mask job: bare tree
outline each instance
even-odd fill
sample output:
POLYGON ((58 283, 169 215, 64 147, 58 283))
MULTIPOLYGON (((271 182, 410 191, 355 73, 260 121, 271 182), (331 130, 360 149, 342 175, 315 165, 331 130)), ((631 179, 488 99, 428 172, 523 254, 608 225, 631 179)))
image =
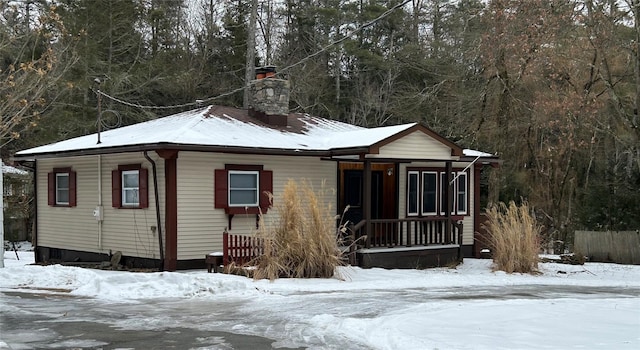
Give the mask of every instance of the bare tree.
MULTIPOLYGON (((0 67, 0 116, 2 121, 0 125, 0 149, 12 141, 20 138, 22 133, 28 129, 37 126, 43 113, 58 96, 55 88, 62 77, 73 63, 72 55, 69 61, 63 62, 59 59, 63 52, 69 50, 70 46, 62 47, 59 39, 67 34, 54 8, 43 8, 35 26, 32 24, 30 4, 26 3, 27 7, 23 13, 18 9, 3 8, 0 38, 0 51, 4 53, 6 58, 0 67), (8 13, 12 17, 24 15, 25 19, 20 30, 6 31, 8 24, 5 17, 8 13)), ((0 267, 4 267, 4 236, 2 212, 0 215, 0 267)), ((2 193, 2 182, 0 178, 0 193, 2 193)), ((2 201, 0 196, 0 208, 3 208, 2 201)))
POLYGON ((48 8, 39 16, 37 26, 21 32, 0 35, 0 51, 7 53, 4 62, 0 68, 0 115, 2 119, 0 126, 0 147, 6 146, 11 141, 19 138, 22 132, 37 125, 42 115, 60 94, 62 89, 58 85, 64 75, 77 60, 73 52, 73 41, 67 41, 63 44, 61 38, 67 35, 65 28, 54 8, 48 8), (64 55, 65 59, 61 60, 64 55))

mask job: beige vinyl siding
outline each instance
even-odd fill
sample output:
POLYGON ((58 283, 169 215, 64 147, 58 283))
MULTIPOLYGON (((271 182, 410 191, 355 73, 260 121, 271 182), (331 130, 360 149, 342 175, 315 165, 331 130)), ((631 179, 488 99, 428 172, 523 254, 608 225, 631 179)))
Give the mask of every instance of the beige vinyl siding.
POLYGON ((367 158, 396 158, 415 159, 419 158, 424 159, 451 159, 451 149, 447 146, 420 131, 416 131, 408 135, 383 146, 379 150, 379 154, 368 155, 367 158))
MULTIPOLYGON (((152 233, 150 226, 157 226, 153 185, 153 176, 151 164, 143 157, 142 153, 128 153, 115 155, 87 156, 37 160, 38 232, 38 245, 42 246, 98 253, 121 251, 123 255, 147 258, 158 258, 159 254, 157 233, 152 233), (139 164, 148 169, 149 199, 149 209, 117 209, 112 207, 111 182, 111 171, 117 169, 119 164, 139 164), (49 206, 47 201, 48 191, 47 174, 55 167, 71 167, 77 176, 77 206, 70 208, 49 206), (102 197, 103 217, 101 241, 99 231, 99 223, 93 216, 93 212, 98 204, 98 165, 100 157, 102 170, 102 197)), ((150 156, 155 161, 158 168, 158 180, 162 220, 164 224, 164 161, 151 151, 150 156)))
MULTIPOLYGON (((225 164, 240 164, 263 165, 264 169, 273 171, 273 191, 276 195, 274 202, 276 207, 288 179, 306 179, 311 182, 314 188, 320 188, 325 180, 325 188, 332 191, 323 199, 335 207, 336 172, 337 168, 336 162, 325 161, 313 157, 270 156, 187 152, 180 152, 178 158, 178 260, 195 259, 202 259, 205 254, 216 251, 222 251, 222 234, 226 227, 230 233, 243 234, 255 233, 256 227, 256 214, 237 214, 233 217, 230 230, 228 218, 223 209, 214 209, 214 169, 224 169, 225 164)), ((275 218, 275 210, 269 210, 266 216, 268 220, 275 218)))
MULTIPOLYGON (((464 216, 463 223, 463 245, 472 245, 474 242, 474 212, 477 208, 474 207, 475 196, 474 189, 474 173, 475 169, 472 165, 469 169, 469 179, 467 191, 468 193, 468 215, 464 216)), ((428 163, 420 163, 400 164, 399 191, 398 195, 399 201, 398 212, 400 217, 406 217, 407 185, 407 167, 424 167, 445 168, 445 162, 430 162, 428 163)), ((453 168, 460 169, 464 169, 469 163, 457 163, 453 162, 453 168)))
POLYGON ((37 185, 37 244, 43 246, 93 252, 97 252, 97 224, 92 214, 97 202, 97 158, 85 157, 70 158, 51 160, 38 160, 37 165, 37 173, 36 177, 37 185), (69 167, 76 172, 76 189, 77 207, 53 207, 48 205, 48 173, 55 168, 69 167))

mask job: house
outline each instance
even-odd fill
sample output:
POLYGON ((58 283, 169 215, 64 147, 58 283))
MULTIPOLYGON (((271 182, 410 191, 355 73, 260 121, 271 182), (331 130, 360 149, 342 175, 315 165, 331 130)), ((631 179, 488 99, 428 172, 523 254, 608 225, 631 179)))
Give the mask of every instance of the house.
POLYGON ((31 221, 32 212, 31 203, 32 178, 31 173, 27 171, 2 162, 3 188, 3 216, 4 236, 5 240, 14 241, 25 241, 30 239, 31 221))
POLYGON ((125 264, 132 266, 158 267, 168 270, 203 267, 205 254, 223 249, 223 232, 249 234, 255 231, 259 212, 273 215, 266 192, 272 192, 276 203, 287 180, 304 178, 319 187, 321 182, 337 191, 335 197, 325 198, 339 213, 349 204, 348 218, 356 235, 361 238, 356 255, 361 266, 410 267, 441 265, 472 254, 479 207, 479 176, 483 165, 497 163, 498 159, 490 154, 463 149, 426 127, 415 123, 369 129, 300 113, 288 113, 288 81, 270 77, 255 80, 252 85, 253 102, 249 110, 220 106, 210 106, 100 133, 75 138, 18 152, 14 159, 30 163, 35 170, 37 217, 35 239, 36 261, 100 261, 119 251, 125 264))

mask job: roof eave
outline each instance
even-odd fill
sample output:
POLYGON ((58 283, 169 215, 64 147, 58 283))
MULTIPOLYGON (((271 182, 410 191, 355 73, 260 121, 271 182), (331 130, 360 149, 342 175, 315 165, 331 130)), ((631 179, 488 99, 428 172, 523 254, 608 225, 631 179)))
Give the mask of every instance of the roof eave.
POLYGON ((45 159, 84 156, 151 151, 169 149, 181 151, 214 152, 223 153, 246 154, 275 155, 306 156, 322 156, 349 155, 366 153, 369 149, 365 147, 330 149, 329 150, 265 148, 255 147, 219 146, 167 143, 154 143, 148 144, 107 147, 87 149, 25 154, 15 155, 13 159, 19 161, 31 161, 41 159, 45 159))
POLYGON ((470 156, 462 156, 464 157, 460 157, 460 161, 465 162, 475 162, 482 165, 490 165, 491 167, 498 168, 502 165, 504 161, 498 157, 496 156, 482 156, 478 157, 470 156))

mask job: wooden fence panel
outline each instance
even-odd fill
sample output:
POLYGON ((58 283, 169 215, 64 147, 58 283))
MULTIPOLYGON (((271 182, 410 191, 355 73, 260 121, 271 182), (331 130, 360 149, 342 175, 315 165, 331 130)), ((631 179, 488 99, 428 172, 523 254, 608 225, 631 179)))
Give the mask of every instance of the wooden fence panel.
POLYGON ((236 235, 225 232, 223 234, 223 264, 226 266, 233 262, 237 265, 243 265, 255 258, 264 254, 264 240, 256 237, 243 235, 236 235))
POLYGON ((582 254, 589 257, 590 261, 603 262, 612 262, 626 264, 640 264, 640 231, 576 231, 574 241, 574 252, 582 254))

